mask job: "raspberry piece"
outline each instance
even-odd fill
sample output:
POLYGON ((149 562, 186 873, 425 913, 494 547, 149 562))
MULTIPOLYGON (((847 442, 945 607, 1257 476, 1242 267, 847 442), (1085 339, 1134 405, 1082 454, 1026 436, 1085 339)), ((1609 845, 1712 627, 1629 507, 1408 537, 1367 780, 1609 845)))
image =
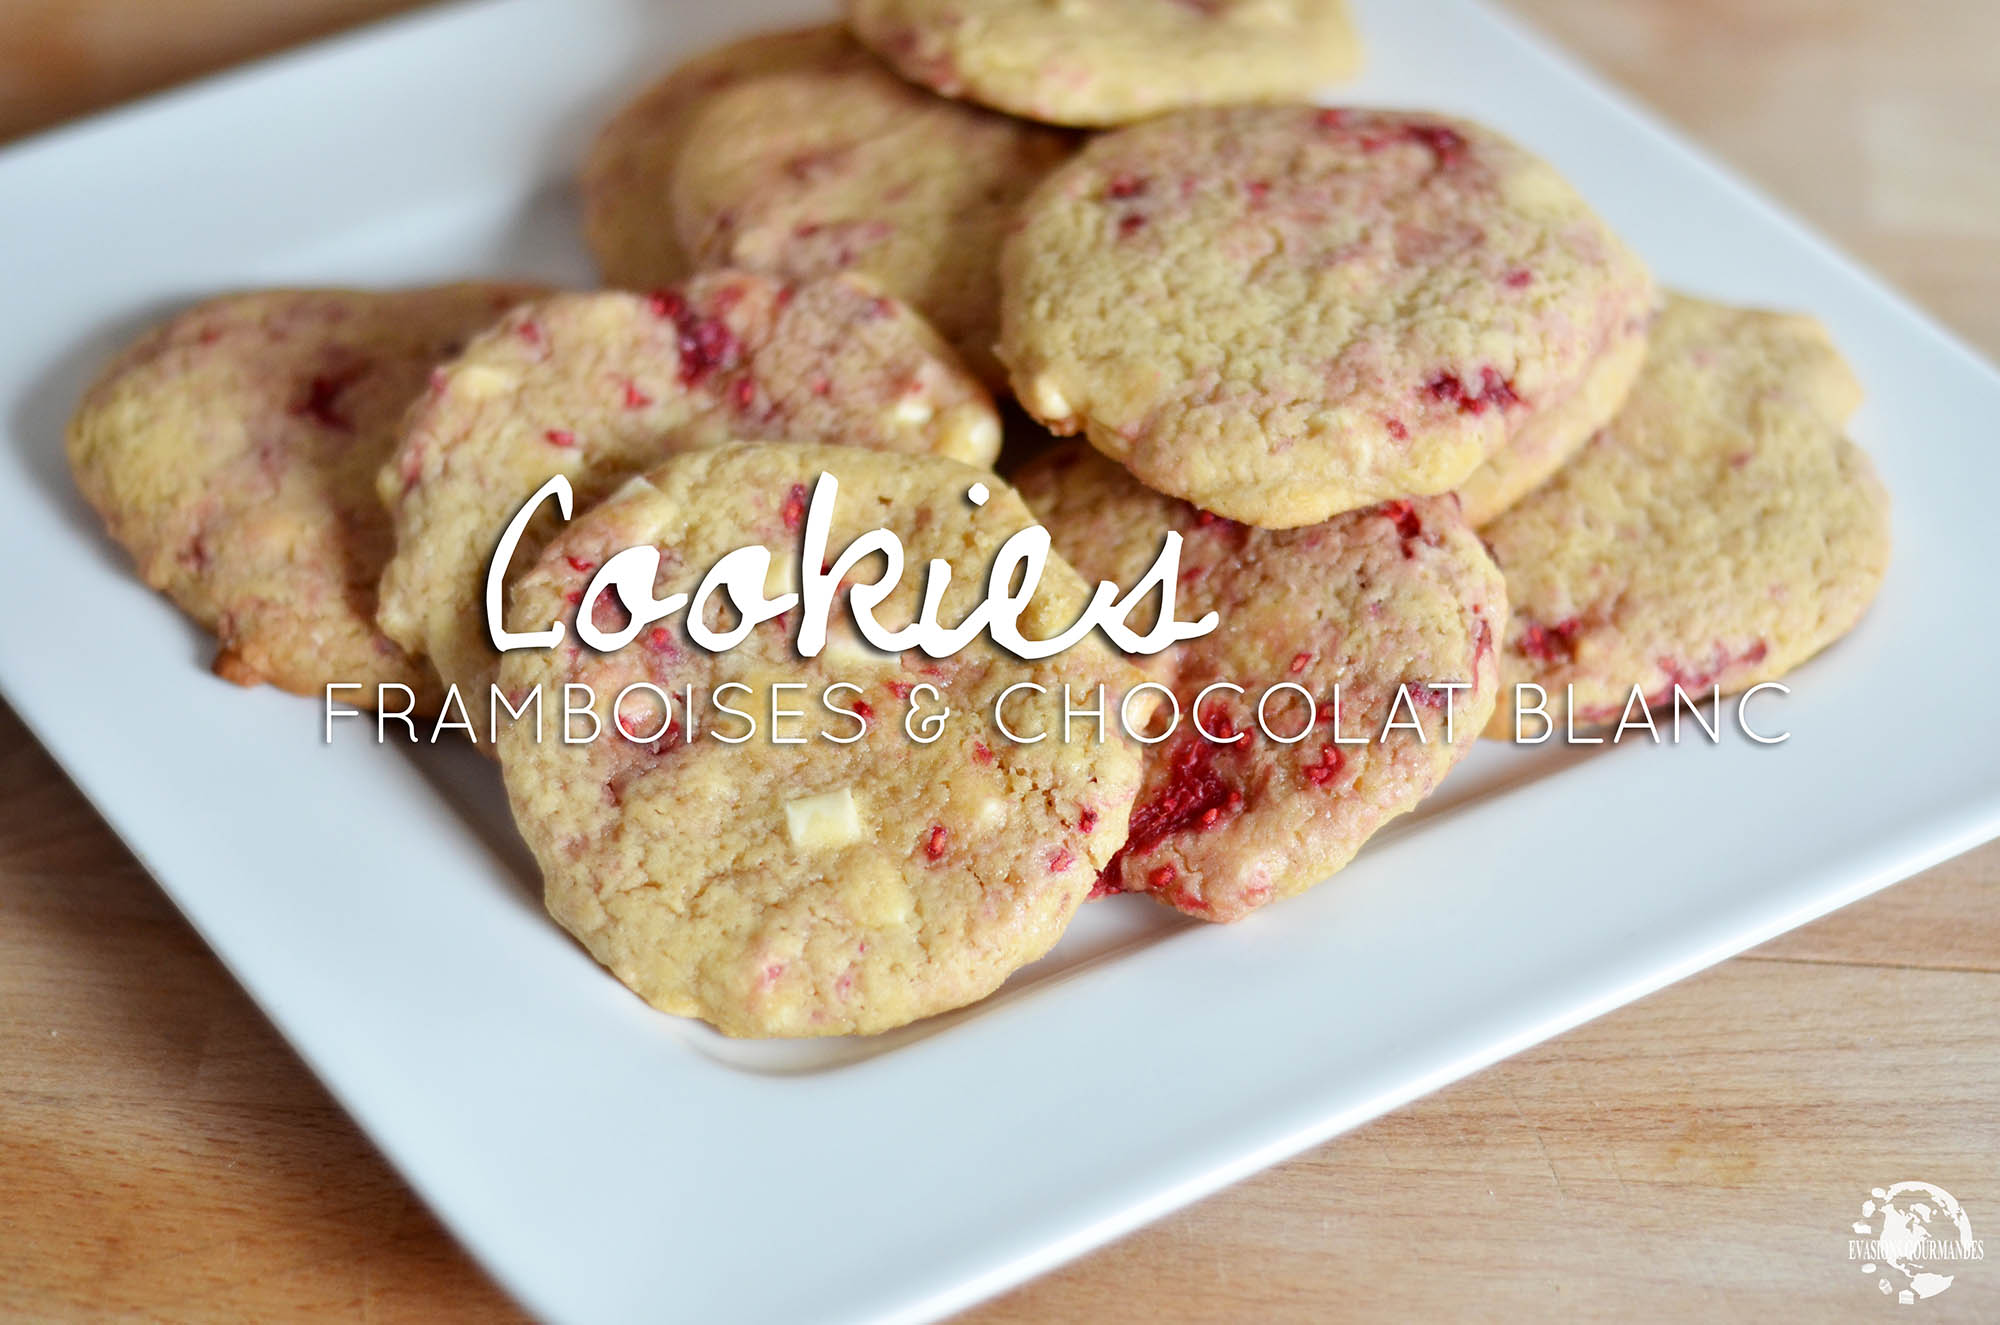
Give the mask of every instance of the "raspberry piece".
POLYGON ((793 484, 781 508, 781 516, 785 527, 789 530, 796 530, 800 528, 806 512, 808 497, 807 490, 803 484, 793 484))
POLYGON ((1324 746, 1315 762, 1303 766, 1301 771, 1306 780, 1316 787, 1326 787, 1337 777, 1345 763, 1344 755, 1334 744, 1324 746))
POLYGON ((1578 617, 1572 616, 1547 626, 1531 621, 1526 623, 1514 648, 1523 655, 1546 663, 1567 662, 1575 657, 1576 639, 1582 624, 1578 617))

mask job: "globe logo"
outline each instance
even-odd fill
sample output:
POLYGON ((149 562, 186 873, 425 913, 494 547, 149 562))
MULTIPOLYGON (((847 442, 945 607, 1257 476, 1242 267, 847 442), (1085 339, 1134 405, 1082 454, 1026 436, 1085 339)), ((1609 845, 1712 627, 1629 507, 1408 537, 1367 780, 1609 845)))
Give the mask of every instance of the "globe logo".
POLYGON ((1975 1239, 1969 1218, 1951 1193, 1925 1182, 1900 1182, 1886 1188, 1874 1188, 1861 1208, 1862 1219, 1850 1226, 1858 1237, 1849 1241, 1848 1259, 1859 1262, 1863 1273, 1877 1276, 1878 1291, 1905 1306, 1936 1296, 1950 1287, 1964 1262, 1984 1259, 1984 1245, 1975 1239))

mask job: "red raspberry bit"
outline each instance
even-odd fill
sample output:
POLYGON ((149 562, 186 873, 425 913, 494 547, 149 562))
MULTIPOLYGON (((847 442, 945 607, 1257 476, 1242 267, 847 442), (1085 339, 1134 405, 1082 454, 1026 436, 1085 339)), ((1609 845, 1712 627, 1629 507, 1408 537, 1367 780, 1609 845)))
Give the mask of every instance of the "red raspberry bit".
POLYGON ((1135 213, 1129 213, 1120 218, 1117 228, 1117 232, 1120 238, 1128 237, 1143 227, 1146 223, 1146 218, 1142 215, 1135 213))
POLYGON ((519 324, 517 333, 522 341, 531 346, 540 346, 543 342, 543 332, 539 324, 533 320, 526 320, 519 324))
POLYGON ((1404 553, 1406 557, 1413 555, 1409 543, 1421 537, 1424 531, 1420 517, 1411 502, 1400 499, 1386 503, 1379 509, 1379 513, 1394 524, 1398 537, 1404 541, 1404 553))
POLYGON ((290 411, 295 417, 301 417, 327 428, 343 432, 352 432, 352 420, 339 409, 339 397, 352 383, 358 374, 351 370, 345 374, 315 376, 311 380, 304 400, 295 405, 290 411))
POLYGON ((1246 192, 1252 204, 1261 204, 1267 199, 1271 186, 1268 180, 1254 179, 1247 182, 1245 186, 1246 192))
POLYGON ((1079 831, 1087 834, 1093 831, 1099 819, 1098 812, 1092 808, 1084 808, 1081 813, 1078 824, 1079 831))
POLYGON ((1215 746, 1196 735, 1185 736, 1170 758, 1167 782, 1133 811, 1127 840, 1107 865, 1106 873, 1114 878, 1127 853, 1148 851, 1171 836, 1186 831, 1201 831, 1214 827, 1225 814, 1239 809, 1243 803, 1242 791, 1232 787, 1213 766, 1215 746))
POLYGON ((572 431, 564 429, 550 429, 545 432, 545 440, 552 445, 565 448, 574 447, 577 439, 572 431))
POLYGON ((894 312, 895 306, 892 300, 883 296, 877 296, 871 302, 869 309, 870 318, 879 319, 888 318, 894 312))
POLYGON ((1074 864, 1075 857, 1067 845, 1059 848, 1050 858, 1048 869, 1051 874, 1060 873, 1068 869, 1074 864))
POLYGON ((1318 127, 1328 129, 1337 129, 1346 127, 1346 111, 1336 108, 1325 108, 1318 111, 1315 117, 1315 122, 1318 127))
POLYGON ((790 488, 781 510, 781 516, 785 527, 789 530, 796 530, 800 528, 807 509, 808 494, 804 484, 795 484, 790 488))
POLYGON ((1520 400, 1511 383, 1491 367, 1482 368, 1477 390, 1471 389, 1454 373, 1443 372, 1426 384, 1425 391, 1436 401, 1456 404, 1460 413, 1476 415, 1484 413, 1488 408, 1504 408, 1518 404, 1520 400))
POLYGON ((875 715, 873 707, 864 700, 856 700, 853 705, 853 710, 864 722, 871 721, 875 715))
POLYGON ((1312 660, 1313 654, 1304 650, 1295 655, 1290 664, 1289 669, 1290 673, 1294 675, 1302 673, 1312 660))
POLYGON ((1111 868, 1100 873, 1089 894, 1087 900, 1093 900, 1123 893, 1125 890, 1121 882, 1111 868))
POLYGON ((585 574, 595 569, 596 563, 588 560, 566 555, 565 560, 572 570, 579 574, 585 574))
POLYGON ((1196 526, 1228 533, 1244 533, 1248 527, 1236 521, 1205 510, 1197 510, 1196 515, 1196 526))
POLYGON ((1508 288, 1517 289, 1524 289, 1532 283, 1533 277, 1531 272, 1525 268, 1517 268, 1505 274, 1504 283, 1508 288))
POLYGON ((755 382, 747 376, 738 379, 732 389, 732 398, 735 405, 739 410, 748 410, 755 402, 755 382))
POLYGON ((1464 137, 1455 130, 1443 125, 1417 125, 1409 128, 1407 134, 1409 138, 1429 148, 1440 166, 1450 166, 1462 159, 1468 146, 1464 137))
POLYGON ((648 643, 651 648, 660 652, 671 652, 673 647, 670 634, 667 628, 663 626, 655 626, 648 632, 648 643))
POLYGON ((1107 187, 1108 196, 1114 199, 1127 199, 1141 195, 1146 191, 1148 181, 1128 173, 1122 172, 1111 177, 1107 187))
POLYGON ((1175 882, 1177 875, 1176 867, 1171 864, 1163 864, 1150 871, 1147 877, 1146 884, 1149 891, 1158 892, 1164 891, 1175 882))
POLYGON ((1446 704, 1446 697, 1449 692, 1425 683, 1409 682, 1403 684, 1403 689, 1408 695, 1413 704, 1441 712, 1446 704))
POLYGON ((794 237, 802 239, 811 238, 819 232, 822 227, 818 222, 806 222, 794 227, 794 237))
POLYGON ((1399 441, 1404 441, 1408 439, 1409 435, 1406 425, 1399 419, 1391 418, 1386 421, 1385 427, 1390 436, 1399 441))
POLYGON ((1481 400, 1491 406, 1503 409, 1520 403, 1520 398, 1516 393, 1511 382, 1505 379, 1492 367, 1482 368, 1481 387, 1481 400))
POLYGON ((908 699, 912 688, 908 683, 900 681, 891 681, 887 683, 888 690, 898 701, 904 701, 908 699))
POLYGON ((571 606, 577 606, 581 604, 583 595, 581 590, 570 590, 565 595, 565 599, 571 606))
POLYGON ((947 852, 948 830, 941 824, 931 826, 924 848, 927 858, 933 862, 940 861, 947 852))
POLYGON ((1566 662, 1575 657, 1576 642, 1582 623, 1578 617, 1572 616, 1547 626, 1530 621, 1525 626, 1515 646, 1517 651, 1525 656, 1547 663, 1566 662))
POLYGON ((623 399, 626 409, 640 409, 654 404, 654 399, 640 388, 635 381, 628 379, 624 385, 623 399))
POLYGON ((1302 771, 1304 777, 1315 787, 1326 787, 1337 777, 1344 765, 1344 756, 1337 746, 1330 744, 1323 748, 1315 762, 1303 766, 1302 771))
MULTIPOLYGON (((740 354, 741 344, 733 331, 718 317, 704 317, 696 314, 678 293, 663 292, 652 297, 650 304, 655 314, 674 321, 676 332, 676 347, 680 358, 679 379, 684 386, 698 385, 716 370, 730 366, 740 354)), ((719 295, 716 301, 719 310, 727 306, 719 295)))
POLYGON ((829 395, 831 388, 831 380, 824 375, 815 375, 810 384, 810 389, 815 396, 824 397, 829 395))
POLYGON ((994 755, 991 749, 983 742, 975 742, 973 749, 973 758, 982 765, 991 765, 994 761, 994 755))

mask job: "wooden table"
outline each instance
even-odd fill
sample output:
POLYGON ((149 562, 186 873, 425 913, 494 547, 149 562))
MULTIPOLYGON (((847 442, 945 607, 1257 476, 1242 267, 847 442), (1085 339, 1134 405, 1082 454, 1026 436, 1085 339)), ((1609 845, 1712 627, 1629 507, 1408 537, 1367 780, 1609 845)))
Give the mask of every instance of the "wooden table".
MULTIPOLYGON (((1969 1266, 1951 1291, 1900 1315, 1846 1259, 1847 1226, 1870 1187, 1915 1178, 1953 1190, 1988 1239, 2000 1220, 2000 849, 1989 847, 1549 1043, 1216 1196, 972 1313, 977 1321, 1631 1318, 2000 1320, 2000 1262, 1969 1266)), ((486 1320, 512 1311, 323 1092, 14 718, 0 711, 0 1314, 486 1320)), ((1516 0, 1526 15, 1768 187, 1991 354, 2000 353, 2000 5, 1974 0, 1516 0)), ((400 5, 402 0, 0 0, 0 137, 400 5)))

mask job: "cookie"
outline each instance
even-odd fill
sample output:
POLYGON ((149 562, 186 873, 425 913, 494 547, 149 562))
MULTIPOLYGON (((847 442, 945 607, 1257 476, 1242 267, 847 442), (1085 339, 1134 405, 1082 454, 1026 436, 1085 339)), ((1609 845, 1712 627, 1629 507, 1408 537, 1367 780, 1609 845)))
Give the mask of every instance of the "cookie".
POLYGON ((1217 630, 1162 654, 1154 676, 1172 689, 1184 719, 1171 737, 1147 748, 1143 781, 1127 840, 1103 872, 1102 892, 1145 892, 1194 917, 1225 922, 1320 882, 1344 866, 1379 827, 1415 806, 1476 742, 1495 705, 1500 678, 1493 645, 1509 611, 1502 577, 1451 496, 1402 500, 1284 532, 1250 528, 1146 489, 1115 463, 1072 441, 1029 463, 1018 478, 1018 488, 1082 575, 1128 583, 1151 562, 1169 530, 1183 538, 1176 616, 1189 620, 1217 612, 1217 630), (1281 682, 1305 688, 1319 711, 1295 691, 1265 692, 1281 682), (1215 682, 1240 686, 1243 692, 1200 695, 1215 682), (1213 742, 1191 724, 1197 700, 1202 721, 1213 742))
POLYGON ((1200 0, 1194 4, 1142 0, 849 0, 846 10, 857 37, 888 59, 905 77, 949 96, 960 97, 1036 120, 1079 126, 1112 126, 1182 107, 1301 98, 1359 72, 1362 46, 1342 0, 1200 0))
MULTIPOLYGON (((1139 775, 1136 748, 1082 726, 1062 739, 1062 686, 1120 694, 1136 677, 1108 647, 1091 639, 1042 661, 1024 662, 982 638, 946 658, 878 653, 850 632, 838 608, 827 651, 809 660, 796 650, 797 608, 719 652, 689 638, 684 612, 609 654, 569 642, 507 654, 500 681, 518 706, 537 690, 553 706, 569 685, 589 686, 605 736, 570 745, 524 720, 502 730, 499 752, 514 815, 543 872, 548 910, 622 981, 659 1009, 707 1020, 733 1036, 802 1036, 876 1032, 980 999, 1054 943, 1124 834, 1139 775), (988 716, 1005 688, 1026 681, 1051 692, 1018 694, 1005 711, 1014 732, 1051 732, 1033 744, 1002 740, 988 716), (933 742, 912 740, 905 722, 946 705, 954 711, 933 742), (706 697, 733 682, 731 708, 756 716, 757 727, 709 712, 706 697), (774 698, 805 717, 767 722, 774 698)), ((568 527, 515 589, 514 607, 537 624, 577 613, 597 564, 630 547, 664 548, 656 593, 693 592, 701 573, 731 549, 760 544, 776 559, 767 592, 798 585, 801 532, 822 473, 838 480, 827 555, 881 526, 904 544, 906 575, 875 617, 892 630, 910 622, 918 604, 918 569, 939 557, 955 572, 939 618, 956 623, 985 592, 988 565, 1004 540, 1033 521, 1018 497, 990 474, 946 459, 873 453, 849 446, 737 445, 675 456, 568 527), (976 507, 966 494, 983 482, 991 497, 976 507)), ((1023 616, 1024 635, 1056 636, 1089 597, 1076 572, 1052 557, 1023 616)), ((617 604, 598 604, 591 618, 607 629, 636 626, 617 604)), ((868 584, 882 573, 865 562, 847 583, 868 584)), ((703 618, 726 625, 719 606, 703 618)))
POLYGON ((1279 106, 1184 111, 1099 137, 1037 187, 1002 253, 1002 354, 1021 404, 1060 434, 1078 431, 1152 487, 1228 517, 1265 527, 1295 527, 1384 500, 1453 490, 1529 427, 1584 392, 1594 370, 1642 326, 1653 299, 1647 271, 1549 166, 1486 128, 1425 114, 1279 106))
POLYGON ((375 585, 393 545, 389 519, 374 495, 375 472, 395 448, 403 415, 436 365, 512 304, 539 292, 533 287, 490 282, 407 291, 283 290, 219 298, 200 304, 150 332, 122 354, 87 393, 68 429, 68 454, 78 485, 150 585, 162 591, 219 639, 215 672, 242 685, 267 683, 302 694, 320 694, 330 682, 365 686, 343 702, 372 704, 377 684, 408 685, 425 705, 436 704, 435 675, 374 627, 375 585))
MULTIPOLYGON (((1506 575, 1515 613, 1504 638, 1501 662, 1506 683, 1534 682, 1549 693, 1548 711, 1558 726, 1616 723, 1637 688, 1656 714, 1672 704, 1675 684, 1699 699, 1716 687, 1728 695, 1783 675, 1855 626, 1882 583, 1890 547, 1888 498, 1868 458, 1842 434, 1860 399, 1860 388, 1821 325, 1808 317, 1732 308, 1676 295, 1654 324, 1646 365, 1625 406, 1607 427, 1550 481, 1483 529, 1506 575)), ((1512 735, 1512 707, 1504 702, 1492 734, 1512 735)))
MULTIPOLYGON (((991 464, 1001 435, 990 397, 921 318, 859 277, 844 275, 794 285, 764 276, 724 270, 648 296, 616 292, 562 294, 518 309, 442 370, 412 411, 403 444, 379 475, 379 495, 395 516, 396 552, 382 576, 379 621, 391 637, 423 655, 482 713, 496 660, 483 611, 487 566, 511 517, 552 475, 567 475, 581 509, 672 452, 732 440, 821 440, 991 464)), ((548 533, 537 523, 519 545, 514 567, 529 565, 548 533)))
POLYGON ((670 186, 688 141, 691 121, 712 95, 766 74, 795 74, 851 68, 865 58, 840 26, 825 25, 797 30, 758 34, 707 53, 681 65, 624 106, 600 129, 587 155, 580 182, 585 240, 608 284, 642 291, 680 282, 695 272, 695 264, 681 245, 671 219, 670 186))
POLYGON ((593 242, 609 280, 644 289, 675 277, 683 265, 740 267, 800 280, 846 270, 864 272, 923 313, 987 381, 1004 381, 992 349, 998 333, 997 249, 1018 202, 1073 146, 1070 135, 936 97, 903 81, 835 28, 753 38, 677 71, 615 119, 601 137, 585 180, 593 242))

